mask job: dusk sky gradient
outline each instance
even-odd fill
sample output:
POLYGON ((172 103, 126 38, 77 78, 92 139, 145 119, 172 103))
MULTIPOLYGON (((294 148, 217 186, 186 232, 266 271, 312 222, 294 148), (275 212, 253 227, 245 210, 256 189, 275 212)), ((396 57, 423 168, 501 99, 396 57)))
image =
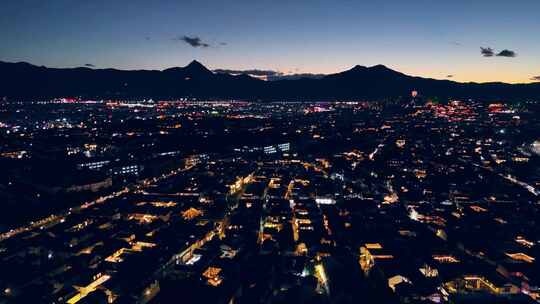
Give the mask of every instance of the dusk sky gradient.
POLYGON ((186 1, 174 0, 0 0, 0 60, 9 62, 22 61, 53 67, 70 67, 91 64, 98 68, 143 69, 162 69, 174 66, 184 66, 195 58, 210 68, 278 70, 285 73, 334 73, 359 65, 369 66, 381 64, 411 75, 444 79, 450 74, 455 81, 478 81, 531 82, 533 77, 540 75, 540 0, 499 1, 467 0, 354 1, 350 0, 291 0, 287 1, 239 0, 218 1, 200 0, 186 1), (506 49, 517 53, 517 57, 481 56, 480 47, 491 48, 497 53, 506 49), (203 45, 193 46, 186 42, 185 38, 198 38, 203 45))

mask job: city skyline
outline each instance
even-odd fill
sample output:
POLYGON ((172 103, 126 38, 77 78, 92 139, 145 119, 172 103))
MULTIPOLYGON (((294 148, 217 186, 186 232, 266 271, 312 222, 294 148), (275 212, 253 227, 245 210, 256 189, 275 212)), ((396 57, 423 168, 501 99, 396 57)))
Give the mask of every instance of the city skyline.
POLYGON ((177 1, 160 1, 152 5, 141 1, 106 3, 100 0, 89 3, 73 3, 62 0, 49 1, 45 3, 30 0, 25 2, 6 1, 0 4, 2 17, 0 33, 5 45, 0 52, 0 60, 13 62, 22 61, 53 67, 89 66, 99 68, 140 69, 163 69, 174 66, 182 66, 193 59, 203 62, 211 69, 248 70, 255 69, 290 74, 306 73, 329 74, 345 70, 357 65, 371 66, 381 64, 410 75, 459 81, 524 83, 535 82, 540 71, 536 55, 540 50, 540 42, 533 38, 540 22, 535 15, 540 5, 534 1, 523 1, 518 5, 501 1, 490 1, 439 3, 412 1, 405 3, 390 1, 376 4, 347 1, 332 3, 325 1, 285 3, 252 2, 238 1, 233 3, 177 1))
POLYGON ((532 101, 513 103, 467 100, 436 100, 412 93, 408 98, 384 98, 378 101, 314 102, 268 102, 184 100, 92 100, 64 99, 0 102, 0 167, 0 202, 0 304, 36 303, 101 304, 145 303, 150 304, 199 303, 225 304, 229 303, 398 304, 468 304, 473 303, 538 304, 540 300, 540 138, 540 103, 532 101))
POLYGON ((113 0, 1 0, 0 5, 0 233, 0 304, 41 303, 94 304, 290 304, 540 304, 540 38, 540 0, 505 1, 361 0, 113 0))

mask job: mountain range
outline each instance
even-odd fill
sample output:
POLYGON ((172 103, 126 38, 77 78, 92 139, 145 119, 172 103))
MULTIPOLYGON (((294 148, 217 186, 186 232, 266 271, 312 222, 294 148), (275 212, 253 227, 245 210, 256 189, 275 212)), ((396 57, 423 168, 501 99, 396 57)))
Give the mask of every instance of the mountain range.
POLYGON ((187 98, 216 99, 278 100, 302 101, 313 100, 367 100, 403 96, 408 96, 413 89, 425 96, 466 99, 471 98, 489 100, 509 100, 540 99, 540 82, 527 84, 485 83, 467 83, 410 76, 380 65, 370 67, 356 66, 346 71, 315 78, 291 78, 282 80, 266 81, 246 75, 235 75, 213 72, 197 61, 193 61, 185 67, 176 67, 163 70, 133 70, 97 69, 85 67, 73 68, 48 68, 23 62, 9 63, 0 61, 0 98, 25 100, 61 97, 74 97, 106 99, 143 98, 166 99, 187 98))

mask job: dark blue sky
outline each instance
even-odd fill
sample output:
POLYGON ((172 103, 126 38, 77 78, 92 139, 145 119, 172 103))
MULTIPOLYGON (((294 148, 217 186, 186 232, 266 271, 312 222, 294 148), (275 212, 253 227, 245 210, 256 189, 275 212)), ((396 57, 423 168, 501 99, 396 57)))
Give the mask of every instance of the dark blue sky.
POLYGON ((27 61, 35 64, 58 67, 77 66, 92 64, 98 67, 113 67, 125 69, 161 69, 173 66, 183 66, 195 58, 211 68, 248 69, 270 69, 290 73, 331 73, 350 68, 356 64, 367 65, 383 64, 409 74, 439 78, 453 75, 452 79, 462 81, 492 81, 529 82, 533 76, 540 75, 540 0, 501 1, 466 0, 395 0, 391 1, 313 0, 264 1, 260 0, 195 1, 165 0, 0 0, 0 61, 27 61), (505 49, 517 52, 515 57, 493 56, 484 58, 480 53, 480 47, 491 47, 495 55, 505 49), (194 47, 182 40, 184 36, 200 38, 200 43, 210 45, 194 47))

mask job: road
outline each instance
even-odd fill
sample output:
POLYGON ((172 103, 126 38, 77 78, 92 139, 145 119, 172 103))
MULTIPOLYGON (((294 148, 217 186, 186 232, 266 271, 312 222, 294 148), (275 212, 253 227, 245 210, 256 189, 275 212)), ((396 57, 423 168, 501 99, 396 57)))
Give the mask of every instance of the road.
POLYGON ((76 207, 69 208, 69 209, 57 214, 51 215, 45 218, 31 222, 27 225, 12 229, 4 233, 0 234, 0 242, 18 235, 22 233, 32 231, 38 229, 44 229, 55 225, 62 222, 74 212, 78 212, 98 204, 102 204, 112 199, 134 191, 143 190, 153 184, 183 172, 191 170, 196 164, 196 162, 187 162, 186 166, 182 168, 178 168, 167 173, 159 176, 142 180, 133 185, 126 186, 124 189, 112 193, 106 196, 103 196, 91 201, 82 203, 82 204, 76 207))

